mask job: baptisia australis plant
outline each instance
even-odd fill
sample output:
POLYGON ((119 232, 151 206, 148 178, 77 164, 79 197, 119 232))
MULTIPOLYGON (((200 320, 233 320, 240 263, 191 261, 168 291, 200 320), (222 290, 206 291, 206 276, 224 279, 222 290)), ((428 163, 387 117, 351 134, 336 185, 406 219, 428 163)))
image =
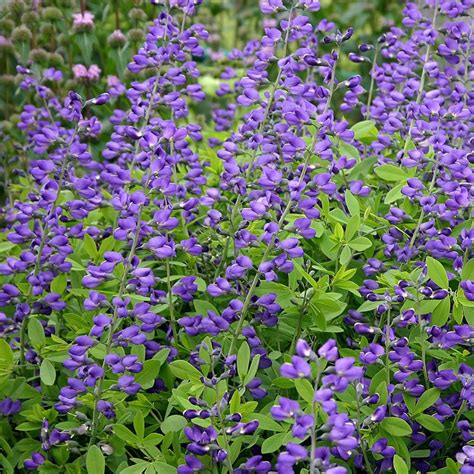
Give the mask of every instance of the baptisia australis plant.
MULTIPOLYGON (((205 26, 192 22, 199 0, 156 0, 156 17, 128 68, 133 80, 109 79, 107 91, 84 98, 77 91, 58 98, 54 84, 62 79, 62 71, 20 65, 21 91, 34 95, 34 102, 25 106, 16 125, 12 162, 19 162, 6 203, 1 243, 0 318, 0 460, 6 471, 164 473, 287 473, 472 472, 474 277, 472 214, 472 23, 469 17, 470 0, 406 3, 402 25, 386 32, 375 45, 363 44, 354 52, 351 28, 341 31, 329 20, 311 21, 321 5, 315 0, 262 0, 259 7, 267 17, 263 36, 232 52, 223 64, 210 65, 219 85, 206 97, 199 65, 208 36, 205 26), (346 65, 369 64, 369 77, 347 72, 346 65)), ((88 82, 97 70, 75 68, 88 82)))

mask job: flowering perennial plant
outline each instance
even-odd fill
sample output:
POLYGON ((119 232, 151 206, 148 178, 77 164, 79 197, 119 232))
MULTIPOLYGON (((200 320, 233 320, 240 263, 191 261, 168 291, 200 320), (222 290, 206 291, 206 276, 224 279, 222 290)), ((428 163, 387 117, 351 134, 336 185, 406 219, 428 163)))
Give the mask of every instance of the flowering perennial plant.
MULTIPOLYGON (((62 68, 45 68, 29 57, 18 68, 21 94, 30 98, 5 136, 4 152, 8 182, 0 242, 0 459, 3 472, 227 473, 245 474, 428 472, 473 474, 474 470, 474 228, 473 45, 472 0, 426 0, 404 4, 402 25, 389 28, 374 44, 356 44, 351 27, 340 32, 332 21, 312 21, 321 4, 316 0, 260 0, 261 12, 267 16, 263 34, 223 60, 203 59, 209 36, 205 26, 193 20, 201 0, 155 0, 155 17, 127 68, 127 75, 109 76, 105 90, 97 91, 102 69, 94 64, 75 64, 68 73, 82 87, 61 97, 62 68), (347 63, 362 74, 344 74, 347 63)), ((85 41, 95 27, 93 14, 83 9, 72 18, 72 31, 85 41)), ((125 41, 119 27, 108 40, 111 45, 125 41)))

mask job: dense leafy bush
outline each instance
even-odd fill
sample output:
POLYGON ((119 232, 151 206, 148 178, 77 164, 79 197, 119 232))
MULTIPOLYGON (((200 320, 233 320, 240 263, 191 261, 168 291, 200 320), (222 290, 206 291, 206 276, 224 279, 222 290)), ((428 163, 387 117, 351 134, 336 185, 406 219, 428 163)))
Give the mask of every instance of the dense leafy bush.
POLYGON ((54 13, 70 43, 70 58, 86 53, 86 64, 45 64, 52 54, 3 57, 5 65, 18 60, 19 86, 3 126, 2 154, 5 196, 0 245, 0 464, 6 473, 34 470, 45 473, 111 472, 132 473, 263 473, 427 472, 474 473, 473 356, 474 323, 473 174, 472 1, 434 0, 405 4, 401 21, 370 43, 357 43, 352 28, 340 30, 324 18, 318 0, 261 0, 264 34, 239 49, 216 53, 206 27, 196 21, 200 0, 157 0, 132 14, 111 1, 117 23, 128 17, 128 39, 106 30, 92 34, 94 19, 83 2, 68 31, 69 4, 48 12, 36 1, 18 16, 19 0, 8 5, 13 39, 2 37, 1 50, 12 53, 13 41, 30 44, 29 33, 55 35, 38 29, 38 20, 54 13), (117 72, 105 85, 99 71, 111 63, 90 64, 96 50, 104 58, 112 54, 117 72), (124 63, 141 31, 143 41, 126 68, 124 63), (146 33, 138 27, 154 14, 146 33))

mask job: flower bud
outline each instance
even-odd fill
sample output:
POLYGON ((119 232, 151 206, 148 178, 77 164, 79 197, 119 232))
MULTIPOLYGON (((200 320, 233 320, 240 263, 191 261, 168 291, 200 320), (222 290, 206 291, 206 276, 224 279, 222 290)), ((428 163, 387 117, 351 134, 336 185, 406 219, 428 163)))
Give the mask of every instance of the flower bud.
POLYGON ((16 43, 29 43, 32 37, 32 34, 29 28, 23 25, 17 27, 12 31, 12 35, 11 37, 13 42, 16 43))
POLYGON ((60 9, 50 6, 52 7, 47 7, 42 9, 41 12, 42 19, 48 22, 57 22, 61 21, 62 17, 62 14, 60 9))

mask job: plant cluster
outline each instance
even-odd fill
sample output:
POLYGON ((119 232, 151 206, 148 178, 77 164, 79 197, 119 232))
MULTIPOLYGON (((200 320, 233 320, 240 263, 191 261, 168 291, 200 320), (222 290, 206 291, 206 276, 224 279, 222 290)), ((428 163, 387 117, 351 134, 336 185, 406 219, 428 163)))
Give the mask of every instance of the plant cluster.
MULTIPOLYGON (((156 16, 123 74, 114 77, 104 90, 85 87, 60 95, 65 74, 86 85, 99 77, 98 65, 47 68, 30 56, 19 67, 19 94, 29 98, 18 117, 12 117, 2 148, 7 193, 0 242, 0 463, 5 473, 36 471, 43 473, 116 472, 124 473, 335 474, 366 472, 474 473, 474 231, 472 223, 474 201, 472 0, 428 0, 404 5, 401 25, 391 27, 373 43, 354 44, 352 27, 340 32, 331 20, 310 21, 321 6, 318 0, 260 0, 260 10, 267 18, 262 36, 204 65, 213 82, 203 81, 201 59, 211 38, 205 26, 194 20, 201 0, 151 0, 156 16), (340 74, 346 64, 368 65, 369 76, 340 74)), ((73 23, 89 29, 94 20, 82 9, 73 23)))

